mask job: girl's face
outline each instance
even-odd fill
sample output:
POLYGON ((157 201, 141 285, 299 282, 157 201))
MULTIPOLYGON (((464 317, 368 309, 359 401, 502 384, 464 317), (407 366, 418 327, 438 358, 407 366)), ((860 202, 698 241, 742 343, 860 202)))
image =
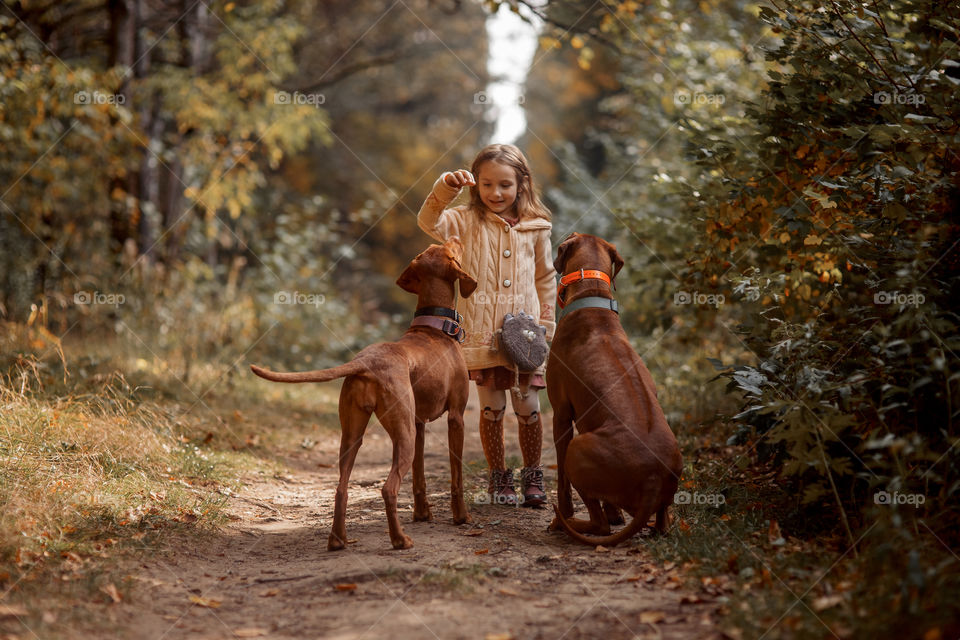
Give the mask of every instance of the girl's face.
POLYGON ((510 166, 491 160, 481 165, 478 172, 477 183, 479 194, 482 201, 490 210, 497 214, 502 214, 510 210, 516 201, 518 185, 515 170, 510 166))

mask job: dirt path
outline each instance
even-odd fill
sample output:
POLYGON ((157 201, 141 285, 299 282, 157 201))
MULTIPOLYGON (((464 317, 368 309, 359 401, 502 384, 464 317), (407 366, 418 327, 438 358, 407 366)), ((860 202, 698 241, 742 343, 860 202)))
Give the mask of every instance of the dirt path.
MULTIPOLYGON (((370 425, 352 475, 347 517, 348 538, 355 540, 345 551, 330 553, 325 549, 332 517, 339 433, 327 435, 314 448, 290 459, 290 471, 282 476, 248 478, 243 492, 227 506, 234 522, 218 533, 198 541, 173 543, 130 569, 138 585, 116 613, 119 630, 129 637, 158 639, 258 637, 271 638, 618 638, 717 638, 711 619, 718 604, 682 591, 677 567, 655 565, 637 543, 604 552, 571 543, 563 534, 546 532, 553 511, 497 507, 472 501, 485 491, 485 465, 475 428, 477 410, 475 396, 468 407, 465 451, 467 500, 474 520, 472 525, 453 526, 449 504, 449 473, 444 419, 428 425, 426 462, 428 490, 435 521, 412 523, 412 496, 409 473, 400 494, 401 520, 416 546, 399 552, 390 548, 380 488, 389 468, 391 443, 380 426, 370 425)), ((515 425, 508 426, 508 453, 517 451, 515 425)), ((544 464, 555 463, 552 447, 544 446, 544 464)), ((548 470, 548 493, 553 493, 555 472, 548 470)))

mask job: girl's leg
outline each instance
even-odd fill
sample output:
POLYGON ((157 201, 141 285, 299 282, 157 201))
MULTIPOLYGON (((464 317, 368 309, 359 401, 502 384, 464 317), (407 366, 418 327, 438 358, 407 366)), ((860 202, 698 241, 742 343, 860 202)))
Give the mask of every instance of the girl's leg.
POLYGON ((524 497, 523 506, 538 506, 546 503, 546 497, 543 485, 543 473, 541 463, 541 457, 543 429, 540 413, 539 396, 537 390, 531 389, 519 400, 515 395, 511 398, 514 411, 518 422, 519 440, 524 466, 521 471, 522 491, 524 497))
POLYGON ((504 446, 503 421, 506 408, 506 395, 504 391, 485 386, 477 385, 478 395, 482 410, 479 426, 481 442, 490 471, 488 491, 495 503, 513 505, 517 503, 517 497, 513 484, 512 470, 506 469, 504 446))

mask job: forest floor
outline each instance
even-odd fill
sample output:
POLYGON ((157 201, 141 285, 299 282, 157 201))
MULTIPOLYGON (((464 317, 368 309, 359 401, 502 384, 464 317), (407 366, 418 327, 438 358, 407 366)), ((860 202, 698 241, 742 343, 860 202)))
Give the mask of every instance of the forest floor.
MULTIPOLYGON (((445 418, 428 425, 425 454, 428 490, 434 521, 412 523, 412 494, 409 473, 399 495, 400 518, 415 547, 400 551, 391 549, 380 490, 390 467, 391 441, 372 420, 351 478, 347 513, 348 549, 327 552, 336 482, 339 430, 323 429, 309 448, 281 452, 276 472, 252 472, 225 504, 229 523, 211 532, 168 535, 158 547, 128 553, 120 563, 128 586, 120 602, 105 605, 106 622, 122 637, 159 639, 256 637, 271 638, 634 638, 720 638, 714 627, 718 603, 708 594, 690 592, 677 565, 656 563, 645 550, 642 538, 609 550, 575 545, 565 534, 546 531, 553 511, 479 504, 485 491, 485 464, 476 430, 468 427, 464 454, 467 501, 474 522, 456 527, 451 520, 445 418)), ((247 421, 262 421, 261 429, 284 429, 294 419, 264 407, 261 415, 246 415, 247 421)), ((545 465, 556 463, 549 436, 550 414, 546 412, 545 465)), ((475 395, 468 406, 467 425, 476 425, 478 414, 475 395)), ((517 450, 515 425, 507 426, 508 453, 517 450)), ((548 469, 549 482, 556 472, 548 469)))

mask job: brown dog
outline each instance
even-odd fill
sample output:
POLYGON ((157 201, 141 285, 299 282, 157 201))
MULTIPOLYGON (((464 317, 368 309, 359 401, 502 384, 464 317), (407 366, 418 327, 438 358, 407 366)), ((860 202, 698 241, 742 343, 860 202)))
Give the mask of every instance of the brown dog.
POLYGON ((343 549, 346 542, 345 516, 349 478, 370 417, 374 411, 393 442, 393 465, 382 489, 392 546, 397 549, 410 548, 414 542, 403 532, 397 513, 397 494, 402 478, 413 464, 414 521, 424 521, 432 518, 426 495, 423 454, 425 423, 447 412, 451 475, 453 522, 460 524, 471 521, 463 498, 462 453, 464 433, 463 413, 468 398, 468 375, 460 343, 463 334, 454 307, 454 282, 459 281, 461 294, 467 298, 476 288, 477 282, 460 268, 463 247, 458 237, 452 237, 443 245, 432 245, 414 259, 397 281, 399 287, 418 295, 417 314, 412 325, 397 342, 375 344, 361 350, 351 362, 333 368, 299 373, 275 373, 250 365, 253 372, 266 379, 281 382, 323 382, 346 376, 339 397, 339 414, 342 431, 339 460, 340 477, 336 495, 333 527, 328 541, 329 551, 343 549))
POLYGON ((551 529, 564 528, 574 539, 589 545, 615 545, 637 534, 655 512, 658 532, 667 530, 667 511, 678 485, 682 466, 678 445, 659 405, 652 376, 630 344, 620 322, 611 293, 612 281, 624 263, 613 245, 595 236, 574 233, 559 246, 554 268, 563 276, 558 294, 563 311, 558 321, 546 371, 547 392, 554 412, 554 435, 558 464, 558 503, 551 529), (574 520, 570 484, 577 489, 589 512, 590 520, 574 520), (628 526, 611 536, 610 524, 621 524, 620 508, 634 517, 628 526), (584 532, 606 537, 586 537, 584 532), (573 432, 574 421, 579 435, 573 432))

